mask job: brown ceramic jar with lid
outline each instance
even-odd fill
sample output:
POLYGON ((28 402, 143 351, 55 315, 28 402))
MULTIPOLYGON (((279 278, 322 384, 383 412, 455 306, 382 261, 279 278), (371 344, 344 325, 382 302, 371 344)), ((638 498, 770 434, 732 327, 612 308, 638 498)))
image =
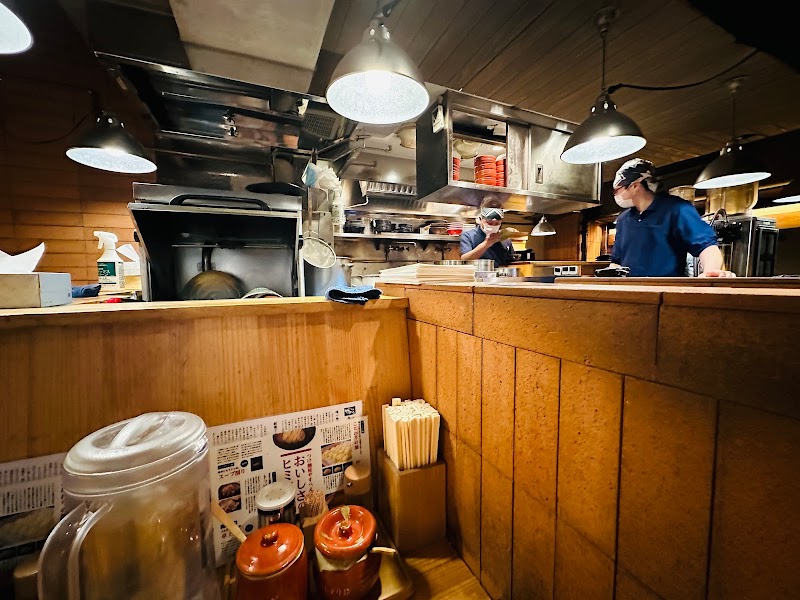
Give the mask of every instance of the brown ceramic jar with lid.
POLYGON ((344 598, 351 600, 359 600, 365 597, 375 585, 378 578, 381 560, 380 554, 372 552, 377 535, 377 523, 373 515, 363 507, 354 505, 346 505, 331 510, 318 521, 314 533, 314 539, 316 558, 314 570, 319 591, 326 600, 334 600, 344 598))
POLYGON ((302 531, 295 525, 283 523, 274 523, 253 532, 241 545, 236 553, 236 561, 238 575, 236 600, 306 600, 308 591, 308 564, 302 531))

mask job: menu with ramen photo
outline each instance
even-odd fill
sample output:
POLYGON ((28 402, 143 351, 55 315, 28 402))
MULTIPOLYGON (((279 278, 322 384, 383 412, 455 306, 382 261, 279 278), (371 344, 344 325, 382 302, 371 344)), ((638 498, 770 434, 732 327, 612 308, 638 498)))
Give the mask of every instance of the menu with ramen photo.
MULTIPOLYGON (((258 518, 255 497, 261 487, 285 479, 294 485, 296 507, 299 512, 310 490, 318 490, 327 495, 343 489, 345 469, 352 464, 369 460, 369 443, 367 421, 361 400, 323 408, 251 420, 208 428, 210 476, 212 502, 217 502, 247 535, 256 529, 258 518)), ((223 564, 235 556, 238 542, 225 527, 215 522, 214 537, 217 565, 223 564)))

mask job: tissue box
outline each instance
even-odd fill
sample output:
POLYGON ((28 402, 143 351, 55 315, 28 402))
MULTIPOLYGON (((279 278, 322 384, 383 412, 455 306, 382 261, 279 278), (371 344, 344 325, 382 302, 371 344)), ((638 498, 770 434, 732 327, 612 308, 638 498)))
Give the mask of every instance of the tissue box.
POLYGON ((0 274, 0 308, 33 308, 63 305, 71 303, 71 278, 69 273, 34 272, 22 274, 0 274))

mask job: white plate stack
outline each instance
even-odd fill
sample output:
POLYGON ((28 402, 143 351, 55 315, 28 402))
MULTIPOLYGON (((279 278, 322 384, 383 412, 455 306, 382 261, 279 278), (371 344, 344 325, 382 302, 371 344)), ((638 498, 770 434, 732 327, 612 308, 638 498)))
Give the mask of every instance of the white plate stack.
POLYGON ((384 449, 389 457, 399 470, 417 468, 437 462, 438 458, 440 415, 437 410, 422 399, 403 401, 399 398, 394 398, 391 405, 383 405, 382 411, 384 438, 384 449))

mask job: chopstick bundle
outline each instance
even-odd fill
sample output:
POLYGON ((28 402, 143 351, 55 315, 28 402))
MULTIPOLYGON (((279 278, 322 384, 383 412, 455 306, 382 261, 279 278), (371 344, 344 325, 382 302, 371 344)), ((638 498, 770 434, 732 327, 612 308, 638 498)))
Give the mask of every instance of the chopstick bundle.
POLYGON ((391 405, 384 405, 382 410, 384 437, 384 447, 387 454, 400 471, 420 467, 437 462, 438 456, 440 415, 436 409, 422 399, 403 401, 399 398, 393 398, 391 405))

